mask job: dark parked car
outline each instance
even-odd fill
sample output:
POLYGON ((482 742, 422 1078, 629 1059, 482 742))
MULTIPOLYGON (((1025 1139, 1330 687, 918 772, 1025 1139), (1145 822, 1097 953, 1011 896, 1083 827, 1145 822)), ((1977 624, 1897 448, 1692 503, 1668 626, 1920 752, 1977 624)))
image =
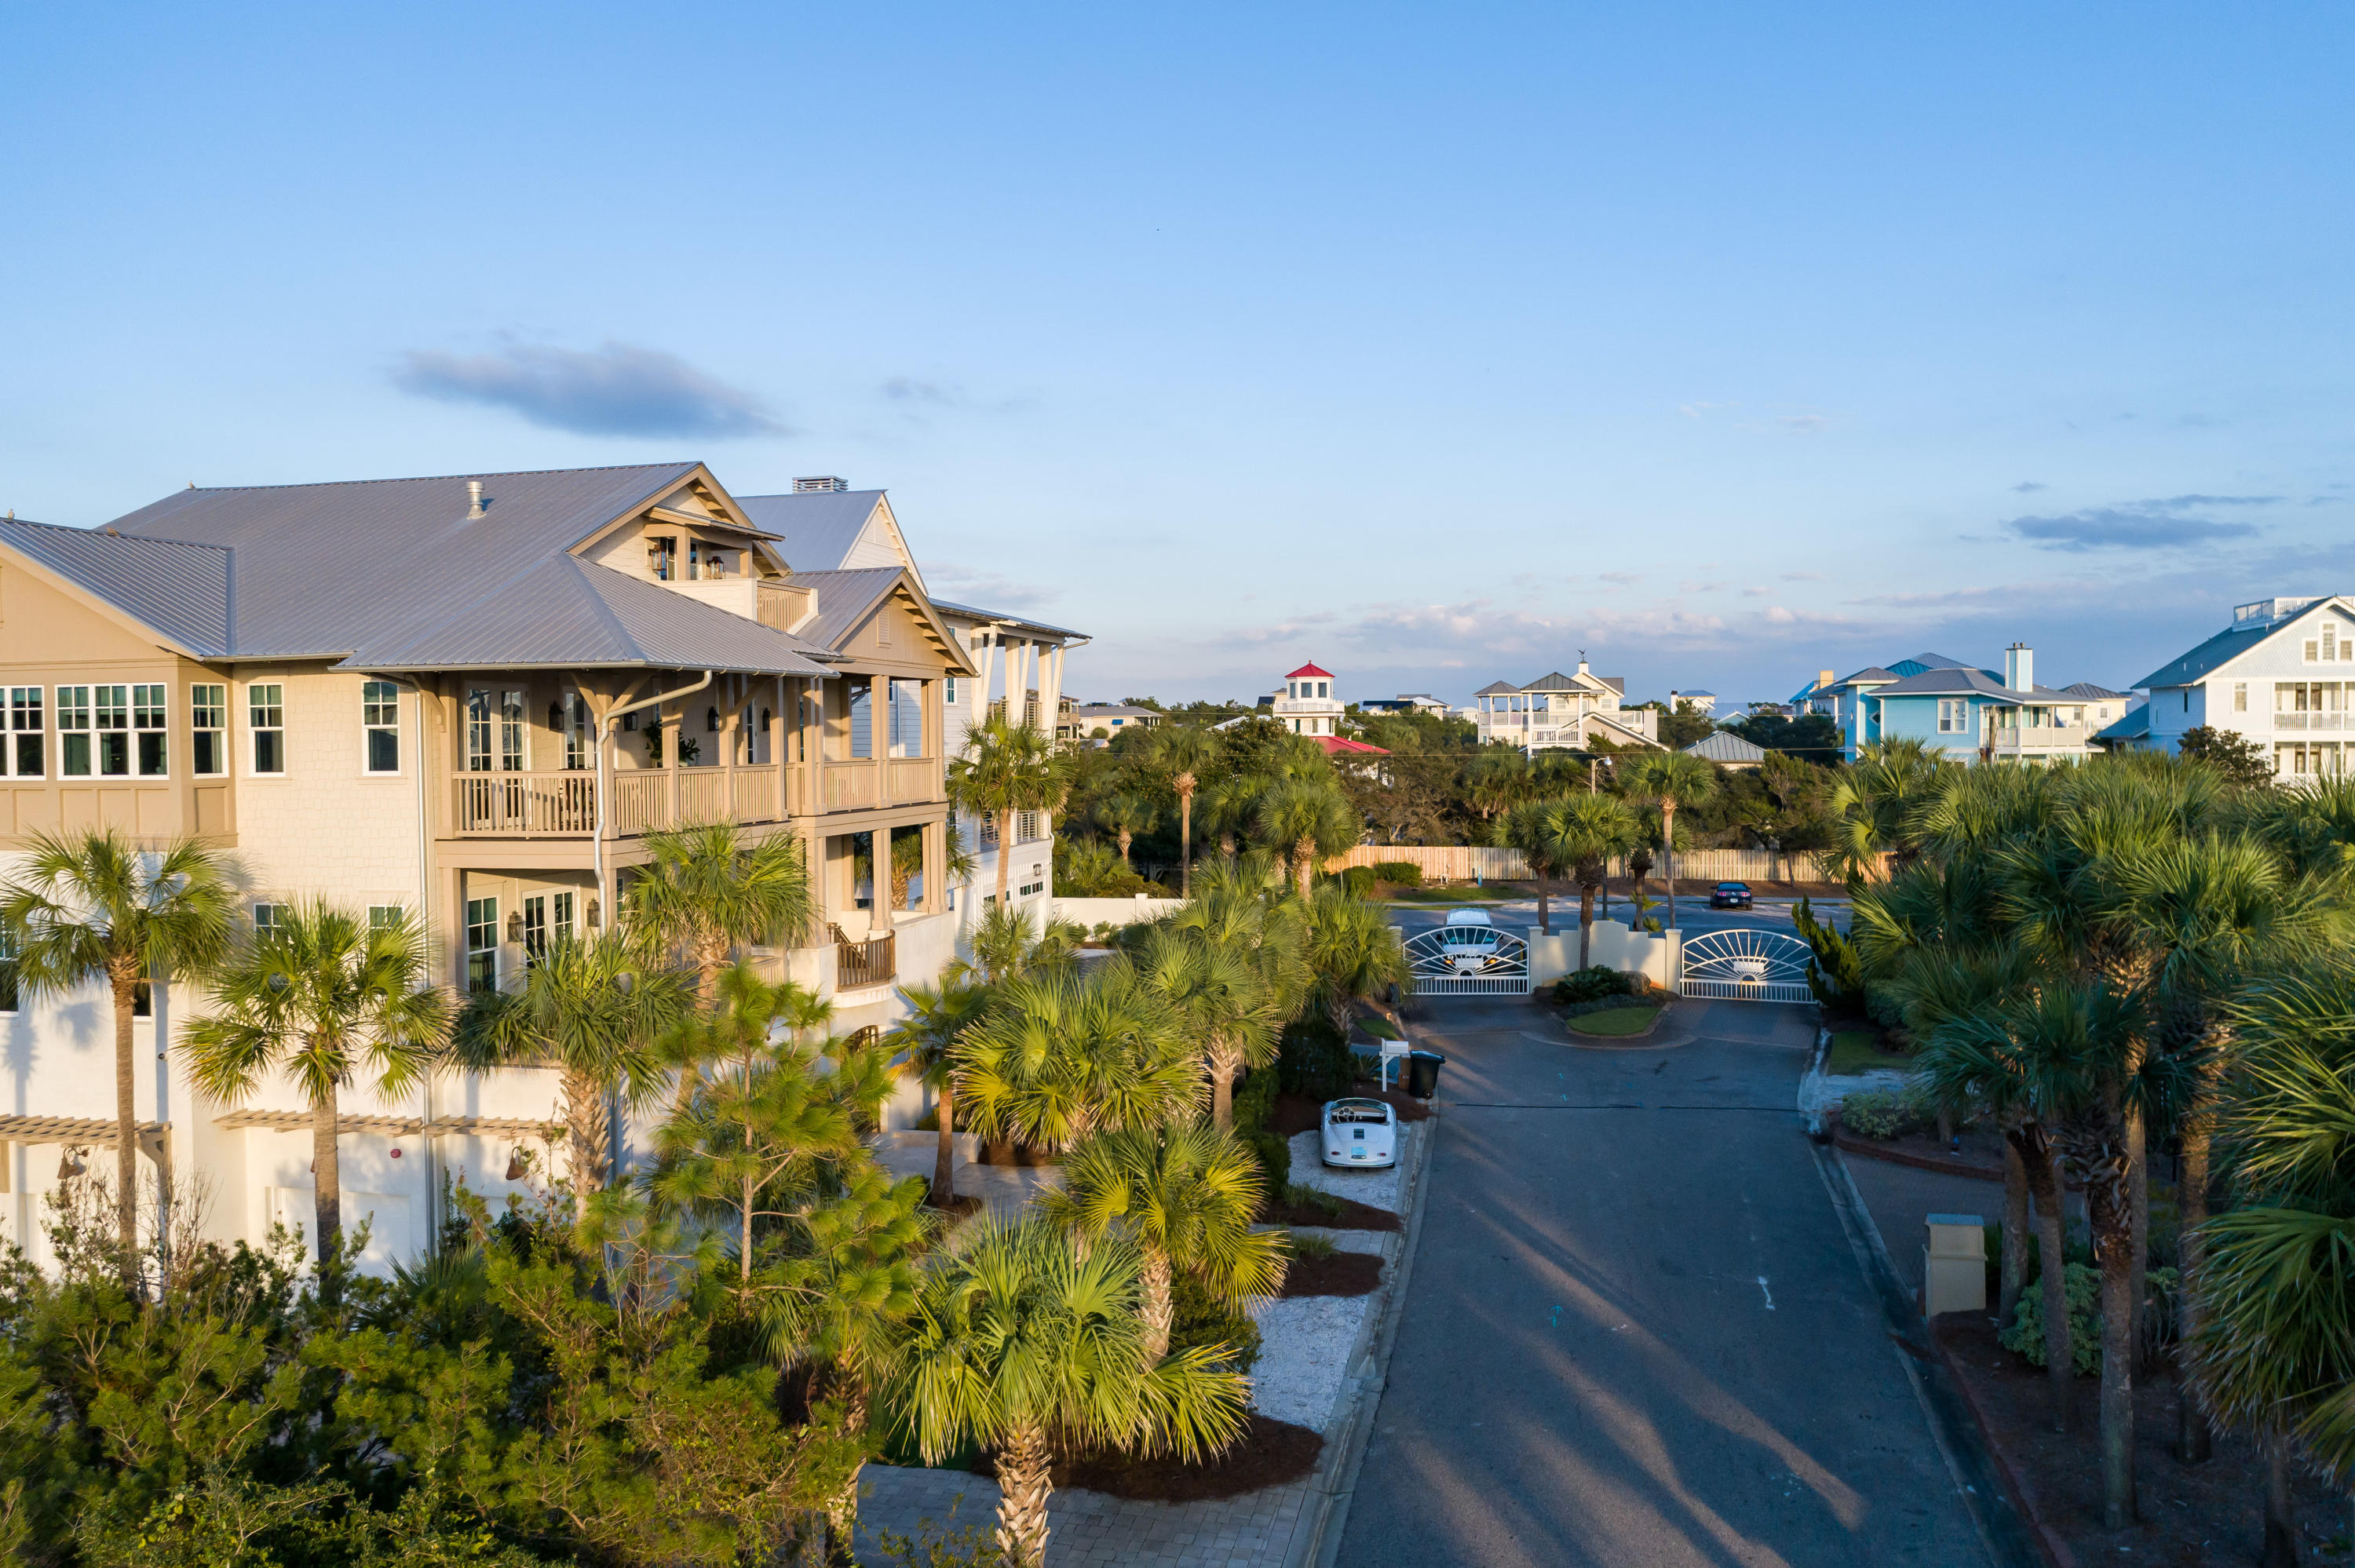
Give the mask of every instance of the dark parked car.
POLYGON ((1748 910, 1753 907, 1752 888, 1744 882, 1723 882, 1716 885, 1710 896, 1710 906, 1713 909, 1734 909, 1748 910))

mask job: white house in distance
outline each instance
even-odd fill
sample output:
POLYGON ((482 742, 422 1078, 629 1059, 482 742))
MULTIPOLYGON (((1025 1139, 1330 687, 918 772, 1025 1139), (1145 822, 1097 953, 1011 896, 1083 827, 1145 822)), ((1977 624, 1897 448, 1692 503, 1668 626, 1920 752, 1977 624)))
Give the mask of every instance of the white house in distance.
POLYGON ((1273 698, 1273 715, 1295 734, 1312 736, 1336 736, 1346 705, 1333 694, 1334 678, 1330 673, 1310 662, 1286 675, 1284 691, 1273 698))
POLYGON ((1164 716, 1151 708, 1118 704, 1078 704, 1066 706, 1058 720, 1056 731, 1057 739, 1105 744, 1124 730, 1151 728, 1164 716))
POLYGON ((2102 734, 2102 740, 2130 748, 2179 749, 2183 731, 2203 726, 2239 734, 2260 746, 2273 758, 2276 776, 2286 779, 2344 773, 2355 744, 2355 724, 2349 720, 2350 698, 2355 696, 2355 597, 2278 597, 2235 607, 2231 625, 2137 683, 2149 692, 2149 702, 2102 734))
POLYGON ((1395 697, 1383 699, 1374 698, 1360 699, 1358 705, 1362 713, 1372 715, 1392 715, 1414 713, 1443 718, 1448 717, 1454 710, 1447 703, 1429 694, 1402 694, 1395 697))
POLYGON ((1497 681, 1476 692, 1474 716, 1482 744, 1498 742, 1531 751, 1549 749, 1584 749, 1598 738, 1618 746, 1658 746, 1656 708, 1624 709, 1625 678, 1594 676, 1582 657, 1572 676, 1555 672, 1521 685, 1497 681))

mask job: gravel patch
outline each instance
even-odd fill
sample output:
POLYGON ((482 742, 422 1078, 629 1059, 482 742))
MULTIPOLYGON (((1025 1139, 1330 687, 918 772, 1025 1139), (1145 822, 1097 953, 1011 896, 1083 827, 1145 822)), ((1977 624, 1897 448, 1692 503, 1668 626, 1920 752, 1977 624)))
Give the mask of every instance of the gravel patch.
POLYGON ((1415 1144, 1430 1123, 1413 1123, 1400 1126, 1398 1162, 1388 1170, 1359 1171, 1327 1167, 1322 1162, 1318 1131, 1311 1130, 1291 1138, 1291 1181, 1398 1213, 1403 1176, 1415 1158, 1415 1144))
POLYGON ((1348 1370, 1345 1363, 1369 1308, 1378 1296, 1341 1298, 1313 1297, 1257 1302, 1250 1310, 1263 1335, 1263 1350, 1252 1373, 1252 1407, 1263 1415, 1327 1432, 1335 1414, 1348 1370))

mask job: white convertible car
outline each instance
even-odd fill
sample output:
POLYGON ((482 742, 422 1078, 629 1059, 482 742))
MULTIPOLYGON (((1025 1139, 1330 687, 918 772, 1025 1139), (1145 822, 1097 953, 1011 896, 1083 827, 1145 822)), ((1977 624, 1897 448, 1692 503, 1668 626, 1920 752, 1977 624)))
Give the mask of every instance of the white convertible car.
POLYGON ((1322 1114, 1323 1161, 1329 1166, 1369 1169, 1393 1166, 1397 1157, 1397 1128, 1394 1109, 1382 1100, 1351 1097, 1327 1102, 1322 1114))

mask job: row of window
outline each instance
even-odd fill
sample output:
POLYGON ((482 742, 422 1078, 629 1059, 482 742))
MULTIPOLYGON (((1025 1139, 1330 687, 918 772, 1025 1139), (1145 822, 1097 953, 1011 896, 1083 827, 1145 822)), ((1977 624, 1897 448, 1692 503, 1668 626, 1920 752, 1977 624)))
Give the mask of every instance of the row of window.
MULTIPOLYGON (((171 687, 161 683, 5 686, 5 745, 0 745, 0 777, 30 779, 56 778, 169 778, 171 771, 171 687)), ((219 777, 229 772, 227 684, 198 683, 188 687, 188 768, 195 777, 219 777)), ((284 683, 255 682, 245 688, 252 773, 276 776, 285 771, 284 683)), ((392 682, 368 681, 362 684, 362 719, 366 736, 365 765, 369 773, 399 771, 398 686, 392 682)))
MULTIPOLYGON (((527 967, 537 962, 551 940, 568 940, 575 934, 576 895, 570 891, 526 895, 517 913, 510 917, 512 927, 506 937, 522 945, 527 967)), ((465 978, 469 992, 495 991, 499 985, 499 949, 502 938, 498 900, 496 896, 466 900, 465 935, 466 938, 465 978)))

